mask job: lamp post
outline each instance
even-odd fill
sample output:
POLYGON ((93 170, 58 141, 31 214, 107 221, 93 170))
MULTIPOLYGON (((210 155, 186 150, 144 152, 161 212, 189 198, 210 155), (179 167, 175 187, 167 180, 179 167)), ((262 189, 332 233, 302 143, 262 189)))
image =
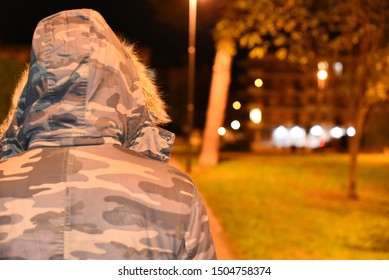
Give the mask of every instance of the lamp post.
POLYGON ((318 100, 319 106, 322 104, 324 96, 323 97, 323 92, 325 88, 326 84, 326 80, 328 77, 328 73, 327 71, 328 67, 328 63, 325 61, 323 61, 318 63, 318 68, 317 77, 319 94, 318 95, 318 100))
POLYGON ((325 61, 323 61, 318 63, 318 67, 317 78, 318 85, 317 104, 317 122, 321 121, 322 115, 321 117, 322 112, 322 108, 324 104, 324 92, 326 85, 326 81, 328 77, 328 73, 327 71, 328 67, 328 63, 325 61))
POLYGON ((188 149, 187 158, 187 164, 186 168, 189 173, 191 171, 191 167, 192 147, 190 139, 192 133, 194 122, 194 101, 195 79, 195 66, 196 44, 196 24, 197 4, 197 0, 189 0, 189 26, 188 61, 188 90, 187 113, 187 118, 186 133, 188 149))

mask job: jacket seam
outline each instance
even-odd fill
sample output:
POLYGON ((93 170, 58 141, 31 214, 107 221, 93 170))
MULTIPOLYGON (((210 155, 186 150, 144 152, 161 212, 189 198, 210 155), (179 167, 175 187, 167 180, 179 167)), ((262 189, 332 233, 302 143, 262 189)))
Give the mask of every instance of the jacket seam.
POLYGON ((69 243, 70 235, 69 237, 70 229, 70 216, 71 212, 70 207, 71 207, 70 190, 66 183, 67 184, 69 171, 71 164, 70 156, 68 147, 65 147, 63 162, 62 175, 62 182, 66 185, 64 186, 63 205, 63 255, 64 259, 69 259, 70 256, 69 251, 69 243))

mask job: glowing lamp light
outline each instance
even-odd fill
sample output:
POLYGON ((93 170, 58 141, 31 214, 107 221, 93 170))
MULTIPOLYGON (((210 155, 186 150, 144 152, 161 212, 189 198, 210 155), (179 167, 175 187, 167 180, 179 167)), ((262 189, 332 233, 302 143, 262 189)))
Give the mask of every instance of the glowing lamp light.
POLYGON ((298 126, 294 126, 290 131, 290 133, 291 137, 296 139, 300 138, 304 138, 306 135, 306 133, 304 129, 298 126))
POLYGON ((335 138, 336 139, 340 139, 344 134, 344 133, 343 129, 338 126, 334 127, 330 130, 330 133, 331 137, 335 138))
POLYGON ((320 61, 317 66, 319 70, 324 70, 328 69, 328 62, 326 61, 320 61))
POLYGON ((301 147, 305 146, 306 142, 306 132, 304 128, 297 126, 295 126, 291 128, 290 133, 291 140, 291 144, 296 147, 301 147))
POLYGON ((343 72, 343 65, 342 63, 338 61, 339 62, 335 62, 333 65, 334 70, 336 74, 336 75, 340 76, 343 72))
POLYGON ((262 121, 262 113, 260 109, 256 108, 251 110, 249 115, 250 119, 253 123, 258 124, 262 121))
POLYGON ((287 144, 288 133, 289 133, 287 128, 286 127, 281 125, 276 128, 275 129, 273 132, 273 136, 275 144, 278 147, 286 147, 288 143, 287 144))
POLYGON ((317 74, 317 78, 322 81, 326 80, 328 76, 328 74, 326 70, 322 69, 323 70, 319 70, 317 74))
POLYGON ((278 127, 274 130, 274 134, 275 138, 280 139, 285 139, 288 135, 288 129, 284 126, 280 126, 278 127))
POLYGON ((323 128, 320 125, 316 125, 311 128, 309 133, 313 136, 318 137, 322 136, 324 131, 323 132, 323 128))
POLYGON ((347 136, 351 137, 355 136, 356 132, 356 131, 354 127, 351 126, 347 128, 346 132, 347 136))
POLYGON ((226 130, 224 127, 220 127, 218 130, 218 135, 223 136, 225 135, 227 131, 226 130))
POLYGON ((235 110, 239 110, 241 107, 241 103, 239 101, 235 101, 232 105, 235 110))
POLYGON ((235 120, 231 122, 231 128, 235 130, 238 130, 240 127, 240 122, 237 120, 235 120))
POLYGON ((255 86, 259 88, 263 86, 263 80, 258 78, 258 80, 257 78, 254 82, 255 86))

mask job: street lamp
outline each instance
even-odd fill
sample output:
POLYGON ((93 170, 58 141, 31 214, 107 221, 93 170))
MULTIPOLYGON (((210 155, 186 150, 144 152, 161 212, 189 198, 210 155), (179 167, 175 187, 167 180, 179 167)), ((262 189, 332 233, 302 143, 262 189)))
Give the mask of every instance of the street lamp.
POLYGON ((318 63, 317 81, 318 83, 317 103, 317 121, 320 121, 322 108, 324 101, 324 90, 326 85, 326 81, 328 77, 328 71, 327 73, 328 66, 328 62, 326 61, 322 61, 318 63))
POLYGON ((317 66, 318 68, 317 76, 318 82, 318 86, 320 90, 323 90, 325 86, 325 82, 328 77, 328 71, 327 73, 328 66, 328 62, 326 61, 320 61, 317 66))
POLYGON ((325 82, 328 76, 328 72, 326 70, 322 69, 318 71, 317 74, 318 81, 318 85, 320 89, 324 89, 325 85, 325 82))
POLYGON ((187 114, 187 124, 186 129, 188 149, 187 167, 187 171, 190 172, 191 170, 191 159, 192 149, 190 141, 190 137, 193 129, 194 117, 194 101, 195 79, 195 66, 196 44, 196 24, 197 4, 197 0, 189 0, 189 23, 188 58, 188 91, 187 114))

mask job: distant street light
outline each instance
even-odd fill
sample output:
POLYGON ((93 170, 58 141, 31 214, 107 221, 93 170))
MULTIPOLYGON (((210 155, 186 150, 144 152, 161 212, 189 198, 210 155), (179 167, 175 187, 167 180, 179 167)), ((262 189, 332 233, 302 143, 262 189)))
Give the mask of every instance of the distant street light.
POLYGON ((319 62, 317 67, 318 67, 317 77, 318 81, 318 86, 320 90, 323 90, 325 86, 325 82, 328 77, 328 71, 327 73, 328 66, 328 62, 326 61, 322 61, 320 62, 319 62))
POLYGON ((331 137, 336 138, 334 139, 339 139, 345 134, 344 129, 340 128, 342 127, 336 126, 334 127, 330 130, 330 133, 331 137))
POLYGON ((321 112, 324 101, 324 90, 326 85, 326 81, 328 77, 328 71, 327 73, 328 66, 328 62, 324 61, 322 61, 318 63, 317 81, 318 83, 317 103, 317 121, 321 121, 321 112))
POLYGON ((323 128, 320 125, 316 125, 311 128, 309 133, 313 136, 317 137, 321 137, 322 136, 324 132, 323 128))
POLYGON ((318 86, 319 90, 324 90, 325 86, 326 80, 328 77, 328 72, 326 70, 322 69, 317 72, 318 86))
POLYGON ((225 128, 224 127, 220 127, 218 130, 218 133, 220 136, 224 136, 226 133, 227 132, 225 128))
POLYGON ((258 78, 258 80, 257 78, 254 82, 255 86, 259 88, 263 86, 263 80, 258 78))
POLYGON ((356 131, 354 127, 351 126, 347 128, 346 132, 347 136, 352 137, 354 137, 356 133, 356 131))
POLYGON ((189 29, 188 58, 188 91, 187 114, 187 120, 186 131, 188 143, 188 149, 187 166, 187 171, 190 172, 191 170, 191 165, 192 149, 190 141, 190 137, 193 129, 194 119, 194 101, 195 79, 195 66, 196 44, 196 24, 197 4, 197 0, 189 0, 189 29))
POLYGON ((239 121, 237 120, 235 120, 231 122, 231 127, 233 130, 237 130, 239 129, 241 125, 239 121))
POLYGON ((262 112, 259 108, 255 108, 251 110, 249 116, 250 120, 254 123, 257 124, 261 123, 262 119, 262 112))
POLYGON ((319 70, 317 74, 318 79, 324 81, 327 79, 328 75, 327 71, 325 70, 319 70))
POLYGON ((239 110, 241 107, 242 106, 240 102, 239 101, 235 101, 232 106, 234 106, 232 107, 236 110, 239 110))

